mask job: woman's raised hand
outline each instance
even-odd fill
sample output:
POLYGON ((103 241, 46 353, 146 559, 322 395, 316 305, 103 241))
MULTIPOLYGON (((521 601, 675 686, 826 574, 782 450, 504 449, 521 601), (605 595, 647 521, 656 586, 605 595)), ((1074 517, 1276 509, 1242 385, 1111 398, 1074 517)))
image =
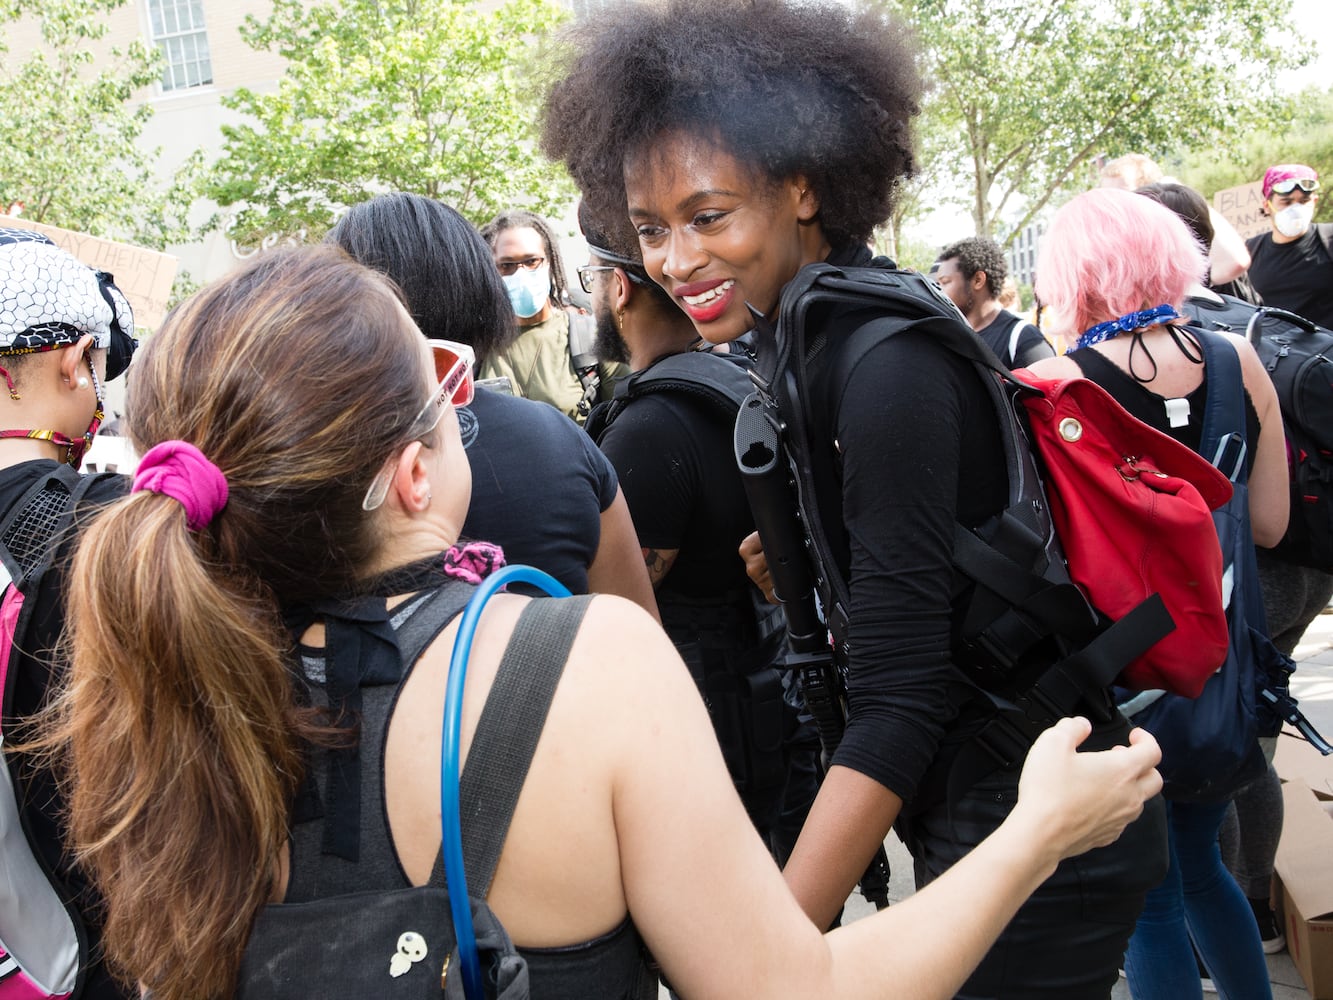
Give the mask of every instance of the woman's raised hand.
POLYGON ((1034 832, 1062 860, 1114 842, 1128 824, 1141 814, 1145 802, 1160 791, 1163 782, 1155 768, 1162 754, 1153 736, 1141 729, 1132 729, 1129 746, 1118 746, 1102 751, 1079 753, 1077 748, 1091 732, 1091 724, 1085 718, 1065 718, 1042 734, 1029 751, 1019 784, 1019 800, 1011 820, 1030 823, 1034 832))

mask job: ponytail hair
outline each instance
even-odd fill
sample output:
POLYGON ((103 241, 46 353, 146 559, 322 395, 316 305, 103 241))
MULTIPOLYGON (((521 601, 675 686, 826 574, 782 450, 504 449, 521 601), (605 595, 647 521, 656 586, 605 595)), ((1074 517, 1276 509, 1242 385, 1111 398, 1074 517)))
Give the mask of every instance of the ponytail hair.
POLYGON ((138 491, 104 510, 82 535, 71 572, 69 598, 70 676, 54 715, 66 749, 72 846, 106 901, 104 949, 114 970, 162 1000, 232 996, 242 951, 259 908, 272 899, 303 759, 302 741, 315 731, 295 699, 289 638, 279 608, 349 592, 363 575, 379 539, 360 502, 377 471, 411 435, 410 423, 425 399, 420 339, 388 282, 329 246, 267 253, 178 306, 136 359, 129 386, 128 432, 140 455, 162 440, 179 439, 195 445, 227 478, 228 503, 202 531, 190 531, 182 504, 164 495, 138 491))

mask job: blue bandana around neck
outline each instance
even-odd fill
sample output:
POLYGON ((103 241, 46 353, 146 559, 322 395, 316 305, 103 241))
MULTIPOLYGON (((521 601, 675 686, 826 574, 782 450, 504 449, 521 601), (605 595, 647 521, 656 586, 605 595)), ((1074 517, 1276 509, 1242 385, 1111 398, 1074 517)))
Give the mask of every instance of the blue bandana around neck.
POLYGON ((1170 305, 1165 304, 1154 308, 1128 313, 1116 319, 1097 324, 1081 334, 1074 346, 1068 349, 1066 353, 1085 348, 1115 337, 1123 332, 1130 332, 1180 318, 1180 314, 1170 305))

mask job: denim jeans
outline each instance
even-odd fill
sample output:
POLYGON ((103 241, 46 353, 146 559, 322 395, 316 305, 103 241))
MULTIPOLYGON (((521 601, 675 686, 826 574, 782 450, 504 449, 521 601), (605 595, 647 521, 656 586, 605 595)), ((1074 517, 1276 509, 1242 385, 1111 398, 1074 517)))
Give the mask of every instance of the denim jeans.
POLYGON ((1167 805, 1171 866, 1161 884, 1151 890, 1129 945, 1126 962, 1126 973, 1134 1000, 1185 1000, 1202 997, 1198 971, 1190 943, 1192 938, 1224 1000, 1271 1000, 1271 987, 1257 926, 1243 893, 1222 864, 1217 836, 1228 803, 1200 804, 1172 802, 1167 805))
MULTIPOLYGON (((1115 843, 1066 860, 1023 906, 958 994, 959 1000, 1107 1000, 1118 977, 1118 968, 1148 889, 1162 878, 1166 865, 1166 822, 1162 799, 1156 796, 1115 843)), ((918 887, 942 873, 1001 823, 1017 800, 1017 771, 999 772, 979 782, 954 803, 932 807, 899 827, 914 856, 918 887)))

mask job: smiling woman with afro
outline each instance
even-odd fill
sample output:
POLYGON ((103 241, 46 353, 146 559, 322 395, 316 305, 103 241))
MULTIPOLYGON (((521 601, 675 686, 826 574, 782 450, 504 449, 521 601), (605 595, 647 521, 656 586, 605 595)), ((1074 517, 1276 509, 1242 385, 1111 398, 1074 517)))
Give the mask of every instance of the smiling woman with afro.
MULTIPOLYGON (((989 540, 1011 502, 1004 444, 981 369, 948 350, 939 334, 906 323, 912 294, 935 298, 919 276, 874 280, 903 288, 901 305, 827 306, 805 313, 804 344, 812 345, 798 372, 776 371, 781 421, 803 411, 807 445, 786 443, 813 480, 800 498, 804 525, 822 524, 828 556, 821 578, 846 587, 834 610, 834 650, 846 678, 847 726, 783 875, 815 925, 827 928, 894 823, 913 853, 919 884, 934 881, 1020 812, 1016 750, 1063 714, 1084 715, 1085 749, 1152 745, 1117 713, 1108 691, 1089 681, 1053 710, 1032 709, 1010 751, 981 741, 997 711, 975 682, 1000 677, 1025 694, 1061 655, 1049 631, 1029 627, 1015 646, 1009 606, 955 580, 954 547, 960 526, 989 540), (855 358, 842 347, 860 332, 855 358)), ((910 33, 882 11, 795 0, 669 0, 613 6, 578 24, 564 73, 546 98, 542 149, 567 166, 596 218, 628 218, 638 238, 644 268, 711 344, 752 341, 764 372, 785 357, 755 313, 774 323, 801 270, 823 264, 869 281, 865 268, 887 268, 864 244, 892 209, 897 185, 913 170, 912 127, 921 92, 910 33)), ((1113 845, 1059 866, 1008 924, 958 996, 1036 1000, 1107 1000, 1146 892, 1166 871, 1164 807, 1155 797, 1113 845)), ((942 318, 957 338, 973 336, 961 319, 942 318)), ((755 560, 758 541, 742 547, 755 560)))

